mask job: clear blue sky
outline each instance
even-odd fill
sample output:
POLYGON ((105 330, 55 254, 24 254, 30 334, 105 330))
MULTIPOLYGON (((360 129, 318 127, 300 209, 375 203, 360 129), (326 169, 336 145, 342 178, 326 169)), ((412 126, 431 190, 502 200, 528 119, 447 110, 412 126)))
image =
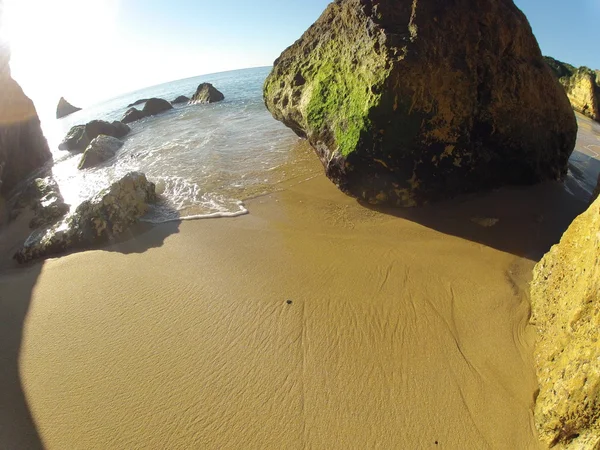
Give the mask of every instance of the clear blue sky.
MULTIPOLYGON (((8 11, 4 21, 9 21, 13 51, 13 73, 37 104, 43 101, 54 107, 58 98, 63 95, 75 104, 84 106, 102 99, 158 83, 208 73, 238 68, 270 65, 283 49, 295 41, 319 16, 328 4, 328 0, 4 0, 8 11)), ((516 4, 526 13, 544 53, 575 65, 585 65, 600 69, 598 30, 600 26, 600 0, 516 0, 516 4)))

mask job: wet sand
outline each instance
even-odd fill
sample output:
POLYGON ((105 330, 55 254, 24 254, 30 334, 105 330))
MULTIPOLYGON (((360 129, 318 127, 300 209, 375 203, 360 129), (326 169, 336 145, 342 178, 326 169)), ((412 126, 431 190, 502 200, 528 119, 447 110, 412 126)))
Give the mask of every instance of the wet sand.
POLYGON ((174 223, 139 230, 132 238, 102 249, 73 254, 24 268, 5 268, 0 277, 0 387, 0 448, 34 448, 42 443, 49 449, 162 448, 478 448, 519 449, 538 448, 531 412, 537 386, 532 360, 533 331, 529 327, 528 281, 535 261, 557 241, 574 216, 585 209, 585 201, 570 195, 558 182, 530 188, 510 188, 415 210, 375 211, 342 194, 321 174, 307 181, 291 183, 281 191, 245 202, 252 213, 244 217, 174 223))

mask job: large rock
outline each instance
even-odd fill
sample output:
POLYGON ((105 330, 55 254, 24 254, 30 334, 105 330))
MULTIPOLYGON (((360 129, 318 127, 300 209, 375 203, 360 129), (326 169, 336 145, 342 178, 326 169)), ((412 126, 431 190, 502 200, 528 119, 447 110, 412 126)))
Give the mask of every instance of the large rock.
POLYGON ((118 121, 108 122, 100 120, 94 120, 84 125, 78 125, 71 128, 71 129, 59 146, 60 150, 68 150, 74 152, 82 152, 89 146, 92 141, 100 135, 105 135, 120 139, 127 135, 130 131, 130 127, 124 123, 118 121))
POLYGON ((566 449, 591 450, 600 448, 600 344, 599 340, 600 320, 600 198, 591 207, 574 221, 560 241, 535 267, 531 286, 532 322, 537 331, 535 358, 540 389, 535 408, 535 420, 541 438, 546 446, 566 449))
POLYGON ((576 68, 570 65, 549 57, 545 57, 546 61, 561 84, 564 88, 574 110, 586 115, 595 120, 600 122, 600 87, 598 84, 597 72, 585 67, 576 68))
POLYGON ((70 207, 65 203, 57 182, 51 177, 35 179, 31 187, 31 194, 33 202, 33 207, 34 215, 29 224, 30 228, 37 228, 50 225, 54 223, 59 219, 65 216, 69 211, 70 207))
POLYGON ((145 116, 149 116, 156 115, 174 108, 171 103, 166 100, 158 98, 151 98, 146 102, 142 111, 145 116))
POLYGON ((143 110, 141 111, 135 108, 128 109, 121 120, 121 122, 125 123, 129 123, 151 116, 164 112, 173 108, 172 104, 166 100, 158 98, 152 98, 147 100, 146 101, 143 110))
POLYGON ((12 78, 10 73, 8 48, 0 40, 0 197, 4 196, 19 183, 36 171, 52 158, 47 142, 42 132, 39 119, 33 103, 24 93, 20 87, 12 78))
POLYGON ((212 84, 208 83, 203 83, 198 86, 196 91, 191 100, 192 103, 212 103, 221 101, 225 98, 223 94, 215 88, 212 84))
POLYGON ((143 103, 147 102, 148 99, 139 99, 132 103, 127 106, 128 108, 139 105, 139 104, 143 104, 143 103))
POLYGON ((122 147, 124 143, 118 139, 110 136, 100 135, 92 141, 83 154, 78 167, 80 170, 96 166, 109 159, 115 156, 117 151, 122 147))
POLYGON ((132 123, 133 122, 143 119, 145 117, 144 113, 136 108, 132 107, 127 110, 121 120, 124 124, 132 123))
POLYGON ((443 0, 395 1, 335 0, 303 36, 277 59, 264 87, 265 104, 272 114, 302 137, 307 137, 319 156, 329 177, 343 190, 372 203, 411 206, 460 194, 510 184, 528 184, 561 178, 567 172, 567 162, 575 144, 577 124, 565 93, 545 63, 526 17, 510 0, 443 0))
POLYGON ((58 119, 62 118, 73 113, 81 110, 81 108, 76 107, 67 102, 64 97, 61 97, 57 106, 56 117, 58 119))
POLYGON ((14 255, 15 259, 21 263, 58 254, 73 249, 90 247, 107 241, 121 234, 147 212, 148 204, 156 200, 155 185, 147 180, 145 174, 133 172, 100 192, 91 199, 84 202, 76 208, 74 212, 67 215, 65 219, 48 228, 34 232, 28 239, 20 250, 14 255))

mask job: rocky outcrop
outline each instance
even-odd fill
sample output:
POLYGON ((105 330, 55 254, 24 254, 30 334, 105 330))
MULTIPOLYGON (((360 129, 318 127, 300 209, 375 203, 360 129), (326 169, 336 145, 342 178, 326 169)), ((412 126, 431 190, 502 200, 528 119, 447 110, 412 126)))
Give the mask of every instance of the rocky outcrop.
POLYGON ((597 339, 600 325, 600 198, 587 211, 576 219, 561 239, 535 267, 531 286, 532 322, 537 331, 535 358, 540 389, 535 408, 535 420, 541 438, 545 446, 566 449, 591 450, 600 448, 600 344, 597 339))
POLYGON ((151 116, 159 114, 168 110, 173 109, 171 103, 166 100, 158 98, 153 98, 146 100, 143 110, 141 111, 135 108, 128 109, 121 120, 124 123, 129 123, 151 116))
POLYGON ((510 184, 528 184, 560 178, 567 172, 567 162, 575 144, 577 125, 566 95, 545 63, 526 17, 510 0, 479 2, 475 0, 421 0, 412 2, 345 0, 335 0, 305 34, 278 58, 264 86, 265 104, 272 114, 302 137, 308 138, 323 163, 326 173, 341 189, 370 203, 412 206, 465 193, 510 184))
POLYGON ((142 104, 148 101, 148 99, 140 99, 132 103, 127 106, 128 108, 142 104))
POLYGON ((126 136, 130 131, 130 127, 124 123, 117 121, 109 122, 98 120, 94 120, 84 125, 78 125, 71 128, 71 129, 59 146, 60 150, 68 150, 74 152, 83 152, 90 144, 94 139, 101 135, 109 136, 120 139, 126 136))
POLYGON ((0 45, 0 197, 5 195, 19 183, 41 167, 52 158, 47 142, 42 132, 39 119, 33 103, 24 93, 20 87, 12 78, 10 72, 8 51, 6 45, 0 45))
POLYGON ((570 65, 549 57, 545 57, 547 63, 565 90, 573 109, 597 121, 600 121, 600 87, 597 72, 585 67, 576 68, 570 65))
POLYGON ((62 118, 69 115, 73 113, 81 110, 81 108, 76 107, 67 102, 64 97, 61 97, 57 106, 56 117, 58 119, 62 118))
POLYGON ((148 204, 155 201, 156 197, 154 184, 148 181, 143 173, 132 172, 77 207, 75 211, 67 215, 65 219, 46 229, 35 231, 27 240, 24 245, 13 257, 21 263, 62 253, 74 249, 90 247, 108 241, 124 232, 142 216, 147 212, 148 204))
POLYGON ((57 183, 52 177, 34 179, 31 188, 31 194, 33 201, 33 207, 34 215, 29 224, 30 228, 37 228, 50 225, 54 223, 59 219, 65 216, 69 211, 70 207, 65 203, 57 183))
POLYGON ((110 136, 100 135, 92 141, 83 154, 78 167, 80 170, 96 166, 109 159, 115 156, 117 151, 122 147, 124 143, 118 139, 110 136))
POLYGON ((182 95, 180 96, 179 96, 170 103, 175 104, 179 104, 186 103, 190 102, 190 98, 182 95))
POLYGON ((223 94, 215 88, 212 84, 208 83, 203 83, 198 86, 196 92, 191 99, 191 103, 212 103, 221 101, 225 98, 223 94))

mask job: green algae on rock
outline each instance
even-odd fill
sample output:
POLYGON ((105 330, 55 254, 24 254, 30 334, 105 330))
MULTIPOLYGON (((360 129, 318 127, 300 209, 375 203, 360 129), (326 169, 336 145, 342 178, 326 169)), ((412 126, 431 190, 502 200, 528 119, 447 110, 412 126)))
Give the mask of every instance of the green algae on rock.
POLYGON ((544 57, 547 63, 565 90, 573 109, 597 121, 600 121, 600 88, 598 75, 598 71, 592 70, 584 66, 578 68, 550 57, 544 57))
POLYGON ((109 240, 121 234, 147 212, 148 204, 156 201, 155 185, 147 180, 143 173, 131 172, 107 188, 101 191, 91 199, 85 201, 78 206, 75 211, 69 214, 61 221, 47 228, 34 231, 14 257, 20 263, 25 263, 37 259, 59 254, 72 249, 89 247, 109 240))
POLYGON ((525 15, 509 0, 495 0, 482 4, 473 0, 416 0, 412 2, 351 0, 335 0, 296 43, 281 53, 264 85, 265 104, 273 116, 310 142, 323 163, 327 176, 344 191, 371 203, 411 206, 506 184, 528 184, 560 178, 566 173, 568 159, 575 145, 577 125, 566 95, 546 65, 525 15))
POLYGON ((597 199, 588 210, 575 220, 561 239, 535 267, 531 286, 532 322, 537 331, 535 351, 535 360, 540 389, 535 408, 535 420, 542 442, 549 447, 578 450, 594 450, 600 448, 600 344, 598 332, 600 325, 600 199, 597 199))

